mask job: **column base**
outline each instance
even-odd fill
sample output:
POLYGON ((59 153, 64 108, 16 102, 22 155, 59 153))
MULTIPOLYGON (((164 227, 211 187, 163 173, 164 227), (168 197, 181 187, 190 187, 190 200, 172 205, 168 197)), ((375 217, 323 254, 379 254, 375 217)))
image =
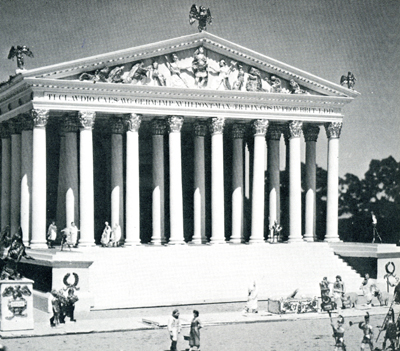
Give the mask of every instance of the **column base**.
POLYGON ((305 234, 303 238, 305 242, 306 241, 309 242, 313 242, 314 240, 314 236, 311 234, 305 234))
POLYGON ((291 243, 303 243, 304 241, 302 237, 300 238, 288 238, 290 239, 286 242, 291 243))
POLYGON ((189 243, 192 244, 198 245, 202 244, 202 239, 200 238, 192 238, 191 242, 189 243))
POLYGON ((341 240, 337 237, 333 237, 329 238, 326 238, 325 237, 324 242, 342 242, 342 240, 341 240))
POLYGON ((171 240, 166 244, 171 245, 184 245, 186 244, 185 241, 181 240, 172 240, 171 242, 171 240))
POLYGON ((256 238, 258 239, 250 239, 249 242, 250 245, 255 244, 264 244, 266 243, 265 240, 260 238, 261 239, 256 238))
POLYGON ((231 238, 228 243, 234 244, 238 244, 242 243, 242 239, 240 238, 231 238))
POLYGON ((221 238, 215 239, 211 238, 210 242, 208 243, 212 245, 217 244, 225 244, 227 243, 225 239, 219 239, 221 238))
POLYGON ((78 242, 77 247, 94 247, 96 246, 95 242, 78 242))

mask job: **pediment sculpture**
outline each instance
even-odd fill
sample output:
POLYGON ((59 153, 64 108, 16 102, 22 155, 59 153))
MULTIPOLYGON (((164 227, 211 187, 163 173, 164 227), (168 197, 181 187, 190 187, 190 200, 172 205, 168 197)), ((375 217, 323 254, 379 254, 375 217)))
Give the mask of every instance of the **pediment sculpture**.
POLYGON ((199 46, 192 52, 176 52, 166 55, 134 62, 119 66, 106 66, 95 71, 82 73, 78 80, 95 82, 141 85, 148 85, 164 87, 191 88, 219 90, 226 90, 291 94, 310 94, 310 92, 303 88, 293 78, 289 81, 233 59, 226 58, 213 52, 208 55, 206 50, 203 46, 199 46))

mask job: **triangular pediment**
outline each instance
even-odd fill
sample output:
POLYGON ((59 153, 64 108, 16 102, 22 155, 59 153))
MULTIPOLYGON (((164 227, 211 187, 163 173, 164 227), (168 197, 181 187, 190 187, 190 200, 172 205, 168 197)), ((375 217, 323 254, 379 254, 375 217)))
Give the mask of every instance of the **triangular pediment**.
POLYGON ((58 80, 62 83, 80 84, 85 85, 89 82, 109 85, 110 89, 113 85, 136 86, 157 86, 163 89, 173 88, 190 89, 225 90, 248 92, 318 95, 345 97, 354 97, 359 94, 355 91, 325 80, 218 37, 207 32, 202 32, 196 34, 100 55, 31 70, 24 71, 22 75, 26 78, 58 80))

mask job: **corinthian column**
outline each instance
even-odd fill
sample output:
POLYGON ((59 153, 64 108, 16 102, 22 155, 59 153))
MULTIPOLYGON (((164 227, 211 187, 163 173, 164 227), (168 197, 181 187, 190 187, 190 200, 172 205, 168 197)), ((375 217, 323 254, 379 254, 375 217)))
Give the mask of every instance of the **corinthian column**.
POLYGON ((164 176, 164 135, 166 131, 166 125, 165 120, 157 119, 152 121, 151 127, 152 129, 152 180, 153 184, 152 199, 152 236, 151 243, 155 245, 166 244, 165 231, 165 207, 164 199, 165 195, 164 176))
POLYGON ((2 172, 1 195, 1 230, 10 225, 10 219, 11 187, 11 146, 10 133, 7 122, 2 122, 0 130, 2 142, 2 163, 1 167, 2 172))
POLYGON ((21 126, 22 130, 21 135, 21 197, 20 214, 21 218, 20 222, 23 235, 23 241, 24 245, 28 246, 30 241, 31 233, 31 225, 32 183, 32 166, 33 144, 33 131, 32 133, 33 125, 31 115, 27 114, 22 116, 21 126))
POLYGON ((305 205, 306 209, 305 218, 305 230, 304 241, 314 241, 316 237, 316 165, 316 144, 319 132, 319 125, 307 125, 304 129, 304 135, 306 143, 306 198, 305 205))
POLYGON ((254 137, 254 147, 253 170, 253 180, 252 203, 252 225, 249 243, 264 243, 264 215, 265 175, 265 136, 268 126, 269 121, 260 119, 253 121, 252 126, 254 137))
POLYGON ((139 137, 138 133, 141 122, 141 115, 132 114, 127 115, 125 120, 127 125, 126 138, 126 219, 126 236, 125 245, 140 245, 140 199, 139 176, 139 137))
POLYGON ((182 183, 181 149, 181 133, 180 133, 183 123, 183 117, 179 116, 170 116, 167 120, 169 131, 169 155, 170 177, 170 237, 169 244, 184 244, 183 219, 183 206, 182 183))
POLYGON ((17 232, 19 228, 20 224, 20 213, 21 181, 21 128, 19 119, 12 119, 8 121, 10 130, 11 138, 11 207, 10 211, 11 233, 13 234, 17 232))
POLYGON ((293 121, 288 124, 288 131, 290 152, 289 169, 289 215, 290 227, 289 242, 298 242, 302 241, 301 207, 301 167, 300 144, 300 140, 302 129, 302 121, 293 121))
POLYGON ((120 243, 123 243, 124 239, 124 195, 123 172, 123 144, 124 122, 122 117, 113 117, 111 120, 111 223, 113 229, 117 223, 121 229, 121 236, 120 243))
POLYGON ((35 109, 31 111, 34 126, 33 129, 33 154, 32 177, 32 233, 31 248, 43 248, 47 247, 46 242, 46 130, 46 126, 49 114, 49 110, 43 110, 35 109))
POLYGON ((224 222, 225 218, 224 207, 224 172, 223 165, 224 167, 223 150, 223 131, 225 122, 224 118, 213 117, 210 120, 209 126, 211 135, 212 159, 212 215, 212 229, 211 242, 212 244, 225 243, 225 226, 224 222))
POLYGON ((239 243, 244 242, 243 229, 244 224, 243 221, 243 210, 244 212, 243 202, 244 192, 243 194, 244 182, 244 145, 243 145, 246 129, 246 124, 235 123, 232 128, 233 145, 232 156, 233 160, 232 171, 232 234, 230 240, 231 243, 239 243))
MULTIPOLYGON (((269 227, 272 228, 275 222, 280 223, 280 141, 282 130, 280 126, 275 124, 269 126, 267 134, 268 156, 267 160, 268 164, 268 179, 269 211, 269 227)), ((269 238, 273 241, 273 229, 270 229, 269 232, 269 238)))
POLYGON ((79 242, 80 246, 94 246, 94 205, 93 162, 93 151, 92 130, 95 119, 95 112, 91 111, 80 111, 78 114, 78 118, 80 125, 80 221, 81 219, 80 226, 81 236, 79 242))
POLYGON ((325 241, 330 242, 336 242, 340 241, 338 233, 338 177, 339 169, 338 171, 339 163, 339 140, 342 126, 342 122, 332 122, 325 125, 326 132, 328 139, 328 169, 327 192, 327 209, 326 232, 325 241))
POLYGON ((205 223, 206 218, 205 213, 205 152, 204 139, 207 133, 207 123, 202 121, 197 121, 194 125, 194 197, 194 231, 192 239, 192 243, 197 244, 206 243, 206 238, 205 223))

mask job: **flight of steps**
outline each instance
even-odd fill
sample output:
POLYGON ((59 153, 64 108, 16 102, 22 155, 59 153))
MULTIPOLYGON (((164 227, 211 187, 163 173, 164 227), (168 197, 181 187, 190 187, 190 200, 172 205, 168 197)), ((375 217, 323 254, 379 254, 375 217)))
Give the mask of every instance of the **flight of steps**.
POLYGON ((319 283, 325 275, 330 281, 334 281, 336 275, 341 275, 348 291, 357 292, 362 279, 356 272, 337 256, 327 243, 296 243, 291 244, 225 245, 209 245, 145 246, 122 248, 98 248, 89 254, 94 261, 90 269, 90 285, 94 300, 94 309, 103 309, 204 303, 238 301, 246 301, 248 287, 256 280, 259 292, 259 299, 277 298, 287 296, 297 288, 299 289, 298 296, 320 296, 319 283))

